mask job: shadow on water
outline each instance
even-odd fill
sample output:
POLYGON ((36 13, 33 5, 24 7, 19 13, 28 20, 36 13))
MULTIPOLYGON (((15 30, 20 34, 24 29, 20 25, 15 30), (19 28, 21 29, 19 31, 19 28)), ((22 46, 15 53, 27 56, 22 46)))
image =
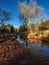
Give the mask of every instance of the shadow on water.
MULTIPOLYGON (((44 43, 38 40, 33 40, 31 43, 28 39, 27 41, 28 45, 27 46, 28 49, 31 49, 32 52, 35 56, 37 61, 38 58, 40 62, 44 65, 48 65, 49 63, 49 43, 44 43)), ((22 46, 26 47, 26 42, 21 41, 19 37, 17 40, 19 41, 22 46)))

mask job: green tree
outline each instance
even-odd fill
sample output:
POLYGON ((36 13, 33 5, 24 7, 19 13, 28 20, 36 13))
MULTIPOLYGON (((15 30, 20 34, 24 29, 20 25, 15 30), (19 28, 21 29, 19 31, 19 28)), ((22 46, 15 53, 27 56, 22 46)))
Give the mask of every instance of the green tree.
POLYGON ((20 38, 25 41, 27 39, 28 29, 26 25, 22 25, 24 26, 20 26, 19 31, 20 38))
POLYGON ((42 22, 40 25, 39 29, 42 30, 49 30, 49 20, 45 20, 47 21, 42 22))
POLYGON ((3 23, 1 27, 2 29, 2 33, 5 33, 6 32, 5 27, 5 25, 3 23))
POLYGON ((12 25, 8 24, 7 27, 7 28, 9 32, 10 33, 14 33, 14 27, 12 25))

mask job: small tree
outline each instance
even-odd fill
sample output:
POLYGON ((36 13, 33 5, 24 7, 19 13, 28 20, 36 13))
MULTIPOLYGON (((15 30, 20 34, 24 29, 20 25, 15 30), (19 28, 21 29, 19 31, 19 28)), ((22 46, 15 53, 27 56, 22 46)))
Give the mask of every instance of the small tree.
POLYGON ((7 27, 8 32, 10 33, 14 33, 14 27, 12 25, 8 24, 7 27))
POLYGON ((1 10, 0 8, 0 24, 2 24, 2 23, 11 19, 11 13, 5 10, 1 10))
POLYGON ((28 30, 27 26, 23 25, 24 26, 20 26, 19 31, 20 38, 25 41, 27 38, 28 30))
POLYGON ((5 27, 5 25, 3 23, 1 27, 2 27, 2 34, 4 32, 5 33, 6 32, 5 27))

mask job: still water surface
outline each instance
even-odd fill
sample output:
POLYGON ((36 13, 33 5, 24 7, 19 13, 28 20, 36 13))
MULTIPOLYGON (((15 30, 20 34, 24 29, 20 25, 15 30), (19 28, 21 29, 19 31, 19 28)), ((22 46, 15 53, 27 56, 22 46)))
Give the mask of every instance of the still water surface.
MULTIPOLYGON (((47 65, 48 64, 49 65, 49 43, 44 43, 40 41, 36 40, 31 41, 33 42, 29 42, 28 40, 28 44, 27 48, 30 48, 32 52, 35 56, 36 57, 41 61, 45 64, 43 65, 47 65)), ((26 42, 20 41, 19 39, 19 43, 20 42, 22 46, 26 47, 26 42)))

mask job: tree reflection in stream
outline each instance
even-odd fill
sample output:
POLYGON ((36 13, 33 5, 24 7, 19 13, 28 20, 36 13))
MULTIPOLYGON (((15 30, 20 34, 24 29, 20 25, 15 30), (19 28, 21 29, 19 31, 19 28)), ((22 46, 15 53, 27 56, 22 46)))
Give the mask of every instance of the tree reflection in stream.
POLYGON ((49 43, 44 43, 40 41, 36 40, 37 41, 32 42, 32 52, 36 55, 43 54, 45 56, 49 57, 49 43))
POLYGON ((26 47, 26 43, 28 43, 27 48, 34 54, 36 59, 39 59, 39 61, 43 62, 44 64, 47 63, 45 64, 49 63, 49 43, 44 43, 38 40, 32 40, 31 43, 28 39, 27 42, 24 42, 19 39, 18 41, 19 41, 22 46, 26 47))

